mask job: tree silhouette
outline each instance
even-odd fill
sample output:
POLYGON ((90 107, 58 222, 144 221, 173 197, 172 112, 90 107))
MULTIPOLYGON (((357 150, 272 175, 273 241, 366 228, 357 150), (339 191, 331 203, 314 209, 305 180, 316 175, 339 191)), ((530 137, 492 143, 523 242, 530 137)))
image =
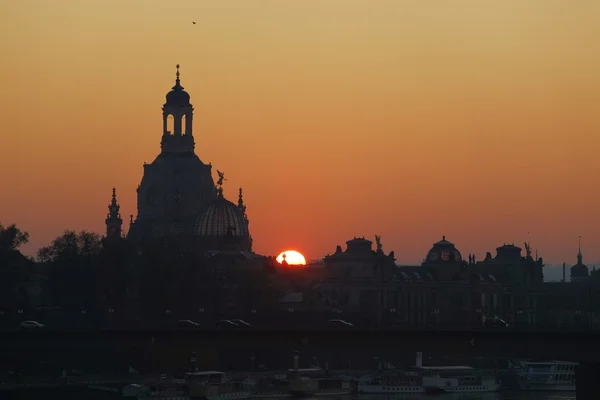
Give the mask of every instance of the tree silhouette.
POLYGON ((73 231, 65 231, 62 235, 53 240, 50 245, 42 248, 38 252, 38 259, 43 265, 48 278, 46 290, 53 303, 61 307, 68 312, 86 311, 94 308, 96 301, 96 268, 102 248, 101 239, 99 235, 95 233, 84 231, 77 233, 73 231))
POLYGON ((5 227, 0 223, 0 251, 5 250, 14 250, 18 249, 22 245, 28 243, 29 239, 29 234, 26 232, 20 230, 15 224, 5 227))

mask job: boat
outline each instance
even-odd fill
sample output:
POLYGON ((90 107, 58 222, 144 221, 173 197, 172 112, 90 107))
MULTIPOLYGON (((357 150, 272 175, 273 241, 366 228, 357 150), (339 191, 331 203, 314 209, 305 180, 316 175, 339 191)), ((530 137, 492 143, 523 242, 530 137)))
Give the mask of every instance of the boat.
POLYGON ((196 356, 193 352, 190 361, 191 367, 189 372, 185 373, 184 379, 169 379, 163 375, 157 380, 142 384, 130 385, 124 388, 123 393, 123 397, 135 397, 139 400, 190 400, 194 399, 217 400, 241 400, 250 398, 251 392, 248 387, 241 382, 234 382, 227 378, 224 372, 216 371, 199 371, 196 367, 196 356))
POLYGON ((335 396, 351 394, 353 391, 353 384, 352 380, 346 377, 338 376, 330 376, 327 371, 324 371, 317 367, 301 369, 302 368, 291 369, 288 371, 289 393, 293 396, 299 397, 322 396, 335 396))
POLYGON ((358 385, 358 393, 368 394, 437 393, 471 393, 494 392, 498 391, 501 385, 494 373, 477 370, 469 366, 422 366, 422 353, 418 352, 416 358, 416 364, 414 368, 404 371, 387 372, 381 375, 373 377, 362 377, 358 385))
POLYGON ((521 390, 528 391, 551 391, 576 392, 576 380, 575 376, 578 362, 557 361, 541 362, 521 361, 516 368, 517 374, 517 382, 521 390))
POLYGON ((257 391, 252 397, 260 398, 271 397, 307 397, 330 396, 337 396, 348 395, 354 392, 355 387, 353 379, 347 376, 331 375, 328 370, 324 370, 317 366, 306 368, 299 368, 299 360, 298 355, 294 355, 293 368, 282 374, 275 375, 272 379, 266 381, 264 380, 260 383, 257 391))
POLYGON ((424 370, 422 380, 422 384, 425 389, 426 393, 471 393, 496 392, 500 389, 501 384, 494 373, 478 371, 469 366, 435 366, 433 367, 423 367, 424 370))
POLYGON ((425 393, 426 391, 422 384, 422 377, 418 372, 410 371, 398 371, 375 376, 373 375, 368 375, 360 378, 357 389, 359 394, 391 394, 414 393, 425 393))
POLYGON ((275 375, 271 380, 263 381, 259 384, 256 392, 252 394, 251 398, 266 398, 275 397, 279 398, 294 397, 309 397, 332 396, 339 396, 348 395, 354 392, 354 383, 350 377, 331 375, 328 372, 316 367, 310 368, 298 368, 290 369, 287 373, 275 375))

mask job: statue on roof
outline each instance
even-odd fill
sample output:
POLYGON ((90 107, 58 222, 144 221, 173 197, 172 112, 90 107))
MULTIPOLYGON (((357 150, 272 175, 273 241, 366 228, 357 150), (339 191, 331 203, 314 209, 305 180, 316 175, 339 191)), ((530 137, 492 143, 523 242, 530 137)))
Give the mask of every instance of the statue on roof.
POLYGON ((217 175, 218 173, 219 178, 217 182, 217 184, 218 186, 222 186, 224 181, 226 181, 226 179, 224 177, 224 172, 217 170, 217 175))
POLYGON ((529 243, 527 242, 524 243, 524 244, 526 252, 526 256, 527 258, 531 258, 531 248, 529 243))
POLYGON ((383 252, 382 248, 381 237, 380 235, 375 235, 376 247, 376 251, 379 253, 383 252))

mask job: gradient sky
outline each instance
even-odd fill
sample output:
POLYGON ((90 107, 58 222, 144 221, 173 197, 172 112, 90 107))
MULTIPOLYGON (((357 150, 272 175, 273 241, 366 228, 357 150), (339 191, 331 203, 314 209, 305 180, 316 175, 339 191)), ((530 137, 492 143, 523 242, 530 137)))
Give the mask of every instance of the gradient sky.
POLYGON ((593 0, 402 1, 398 0, 180 0, 173 2, 154 0, 3 0, 0 4, 0 115, 2 122, 0 222, 17 224, 31 234, 30 254, 66 229, 102 231, 112 186, 116 186, 124 220, 136 210, 136 188, 141 179, 143 162, 151 162, 159 151, 162 103, 173 83, 176 63, 181 64, 181 79, 195 106, 195 134, 199 158, 226 173, 225 195, 234 201, 238 187, 243 186, 257 253, 272 254, 293 247, 312 259, 334 251, 336 246, 355 236, 381 234, 384 250, 394 250, 400 264, 420 262, 433 242, 446 235, 464 254, 476 253, 479 259, 503 243, 530 241, 547 262, 575 262, 578 235, 583 236, 584 257, 589 262, 600 260, 599 155, 600 140, 600 2, 593 0))

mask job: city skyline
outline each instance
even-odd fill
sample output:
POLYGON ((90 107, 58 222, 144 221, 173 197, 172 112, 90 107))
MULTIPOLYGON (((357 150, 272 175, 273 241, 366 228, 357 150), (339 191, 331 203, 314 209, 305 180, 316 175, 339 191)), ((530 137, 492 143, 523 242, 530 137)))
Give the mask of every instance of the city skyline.
POLYGON ((530 242, 548 264, 575 263, 578 236, 583 236, 584 261, 591 267, 600 257, 599 212, 594 201, 600 193, 594 179, 600 170, 596 154, 600 118, 595 107, 600 99, 600 27, 593 23, 600 5, 588 1, 573 7, 557 1, 495 2, 493 6, 461 1, 432 8, 417 2, 367 4, 359 1, 330 2, 326 5, 256 1, 250 6, 237 3, 181 0, 175 13, 170 5, 147 0, 142 12, 135 2, 124 4, 108 1, 94 7, 70 0, 62 9, 36 1, 7 2, 0 6, 0 40, 6 50, 0 73, 4 95, 0 97, 7 150, 0 161, 4 197, 0 197, 0 223, 15 223, 32 235, 26 253, 32 254, 66 229, 102 231, 112 188, 116 187, 124 221, 136 210, 135 189, 139 183, 143 163, 152 161, 159 149, 162 102, 173 81, 175 64, 181 64, 181 78, 195 108, 196 153, 226 174, 225 196, 235 200, 237 189, 243 186, 256 253, 275 255, 292 247, 311 259, 331 253, 351 237, 381 235, 385 250, 394 250, 399 264, 419 264, 433 243, 446 235, 463 254, 476 253, 479 259, 504 243, 530 242))

